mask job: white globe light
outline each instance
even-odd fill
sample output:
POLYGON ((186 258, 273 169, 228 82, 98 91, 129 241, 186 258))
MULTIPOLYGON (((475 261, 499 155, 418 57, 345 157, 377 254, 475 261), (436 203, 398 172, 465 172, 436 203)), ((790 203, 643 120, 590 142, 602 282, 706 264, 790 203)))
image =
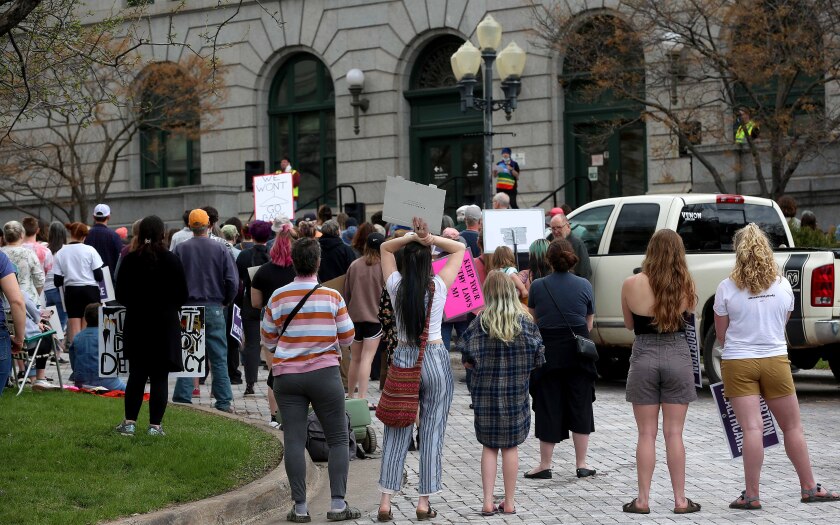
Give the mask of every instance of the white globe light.
POLYGON ((363 87, 365 78, 363 73, 360 69, 354 68, 347 72, 346 78, 347 82, 350 87, 356 87, 360 88, 363 87))
POLYGON ((497 55, 496 65, 499 75, 502 80, 512 77, 517 78, 521 77, 524 70, 526 59, 526 54, 515 42, 511 42, 497 55))
POLYGON ((476 31, 480 47, 482 51, 486 50, 495 51, 501 43, 502 31, 502 26, 492 17, 494 16, 488 14, 477 27, 476 31))

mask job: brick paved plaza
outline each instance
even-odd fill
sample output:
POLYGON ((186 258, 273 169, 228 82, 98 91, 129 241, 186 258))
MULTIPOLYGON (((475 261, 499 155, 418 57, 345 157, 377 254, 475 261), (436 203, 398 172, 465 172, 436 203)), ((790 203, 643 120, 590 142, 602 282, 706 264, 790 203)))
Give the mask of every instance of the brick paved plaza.
MULTIPOLYGON (((621 512, 621 505, 635 497, 635 426, 630 407, 624 400, 624 383, 598 383, 595 407, 596 432, 592 435, 589 454, 590 467, 598 470, 596 477, 579 480, 575 477, 573 450, 570 441, 557 445, 553 480, 526 480, 519 477, 516 515, 481 517, 480 445, 476 442, 463 370, 455 367, 455 396, 449 419, 444 460, 444 492, 432 498, 432 505, 440 513, 434 523, 517 523, 538 524, 561 523, 605 524, 628 523, 661 524, 751 523, 840 524, 840 503, 800 504, 797 478, 781 447, 768 451, 763 467, 762 511, 733 511, 726 507, 744 489, 741 461, 729 461, 723 438, 723 432, 707 387, 689 410, 685 436, 687 455, 687 496, 704 506, 698 514, 679 516, 672 513, 673 506, 661 432, 657 451, 659 460, 653 483, 650 515, 631 515, 621 512)), ((808 442, 818 481, 833 489, 840 490, 840 388, 828 371, 804 371, 795 375, 808 442)), ((378 459, 351 462, 347 500, 364 512, 357 524, 376 522, 378 459)), ((394 524, 415 523, 414 508, 417 497, 417 452, 411 452, 407 461, 408 483, 402 495, 394 497, 394 524)), ((265 422, 269 421, 264 383, 259 383, 257 397, 242 398, 243 386, 234 386, 234 405, 239 413, 265 422)), ((328 495, 325 471, 320 484, 310 496, 313 523, 324 521, 328 495)), ((531 437, 520 449, 520 474, 537 464, 539 442, 531 437)), ((255 519, 254 524, 282 523, 289 506, 285 501, 276 514, 255 519)), ((209 383, 202 387, 201 404, 209 404, 209 383)), ((501 467, 495 491, 502 500, 501 467)), ((381 442, 382 425, 373 418, 381 442)), ((379 395, 372 381, 371 395, 379 395)))

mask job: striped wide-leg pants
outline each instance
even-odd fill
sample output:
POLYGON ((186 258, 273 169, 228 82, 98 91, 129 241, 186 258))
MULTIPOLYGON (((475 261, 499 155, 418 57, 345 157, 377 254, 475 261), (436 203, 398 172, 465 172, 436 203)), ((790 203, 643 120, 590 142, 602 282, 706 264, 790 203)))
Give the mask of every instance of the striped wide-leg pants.
MULTIPOLYGON (((426 349, 421 374, 420 399, 420 463, 418 492, 422 496, 434 494, 441 491, 443 441, 454 390, 449 354, 443 344, 429 344, 426 349)), ((400 491, 406 457, 414 426, 399 428, 385 426, 379 485, 381 492, 392 494, 400 491)), ((415 347, 398 346, 393 355, 394 365, 401 367, 409 367, 415 364, 419 349, 415 347)))

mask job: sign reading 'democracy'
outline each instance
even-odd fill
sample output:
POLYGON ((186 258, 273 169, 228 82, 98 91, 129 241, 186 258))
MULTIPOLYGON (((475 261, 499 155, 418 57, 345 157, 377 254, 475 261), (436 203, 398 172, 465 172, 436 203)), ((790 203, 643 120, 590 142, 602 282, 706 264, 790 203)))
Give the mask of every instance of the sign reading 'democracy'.
MULTIPOLYGON (((719 382, 709 386, 717 406, 731 459, 735 459, 743 455, 743 431, 737 422, 735 414, 731 404, 724 396, 723 383, 719 382)), ((759 400, 763 426, 763 445, 765 449, 779 445, 780 441, 775 421, 764 398, 760 396, 759 400)))
MULTIPOLYGON (((484 300, 480 282, 469 250, 463 260, 460 270, 448 292, 444 307, 444 318, 448 320, 478 309, 484 306, 484 300)), ((449 257, 445 257, 432 262, 433 274, 439 274, 449 257)))
POLYGON ((507 246, 513 249, 516 244, 516 252, 527 253, 531 244, 536 240, 544 238, 545 230, 545 215, 544 210, 537 208, 527 209, 483 210, 483 240, 485 253, 493 253, 498 246, 507 246))
POLYGON ((414 216, 422 218, 427 222, 430 233, 439 234, 444 210, 446 191, 431 185, 424 185, 406 180, 400 177, 387 177, 385 191, 383 210, 383 220, 395 224, 411 227, 414 216))
POLYGON ((255 219, 272 222, 275 217, 282 215, 289 218, 294 217, 293 185, 291 172, 253 176, 253 182, 255 219))
MULTIPOLYGON (((130 370, 124 351, 124 324, 126 312, 125 306, 104 306, 99 308, 99 377, 107 377, 126 376, 130 370)), ((207 363, 205 356, 205 312, 203 306, 185 306, 180 309, 181 319, 181 330, 180 343, 185 371, 170 374, 174 377, 203 377, 207 363)))
POLYGON ((702 379, 700 365, 700 353, 699 342, 697 337, 696 322, 696 317, 692 312, 686 320, 685 329, 685 336, 689 347, 693 370, 694 382, 696 388, 702 388, 702 379))

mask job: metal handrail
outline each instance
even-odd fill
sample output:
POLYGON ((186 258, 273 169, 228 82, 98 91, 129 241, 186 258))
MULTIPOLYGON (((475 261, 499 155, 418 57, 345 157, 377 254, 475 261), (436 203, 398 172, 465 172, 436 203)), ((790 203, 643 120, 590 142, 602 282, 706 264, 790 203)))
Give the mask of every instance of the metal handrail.
POLYGON ((580 176, 576 176, 571 179, 567 181, 562 185, 550 193, 544 198, 532 206, 534 207, 538 207, 547 201, 553 198, 553 203, 555 208, 557 205, 557 201, 556 197, 557 193, 566 187, 570 183, 580 179, 586 180, 590 185, 590 197, 591 195, 592 191, 591 185, 592 181, 589 180, 588 177, 580 176))
POLYGON ((465 176, 461 175, 455 175, 457 176, 453 176, 449 177, 439 184, 436 184, 437 188, 441 189, 445 186, 451 182, 453 182, 460 179, 467 180, 469 179, 465 176))
POLYGON ((352 202, 357 202, 357 197, 355 187, 349 184, 339 184, 327 190, 321 194, 302 205, 297 206, 299 210, 305 209, 314 203, 316 207, 319 206, 322 199, 326 201, 327 195, 337 190, 338 202, 339 209, 342 209, 342 192, 339 190, 347 188, 352 191, 352 202))

